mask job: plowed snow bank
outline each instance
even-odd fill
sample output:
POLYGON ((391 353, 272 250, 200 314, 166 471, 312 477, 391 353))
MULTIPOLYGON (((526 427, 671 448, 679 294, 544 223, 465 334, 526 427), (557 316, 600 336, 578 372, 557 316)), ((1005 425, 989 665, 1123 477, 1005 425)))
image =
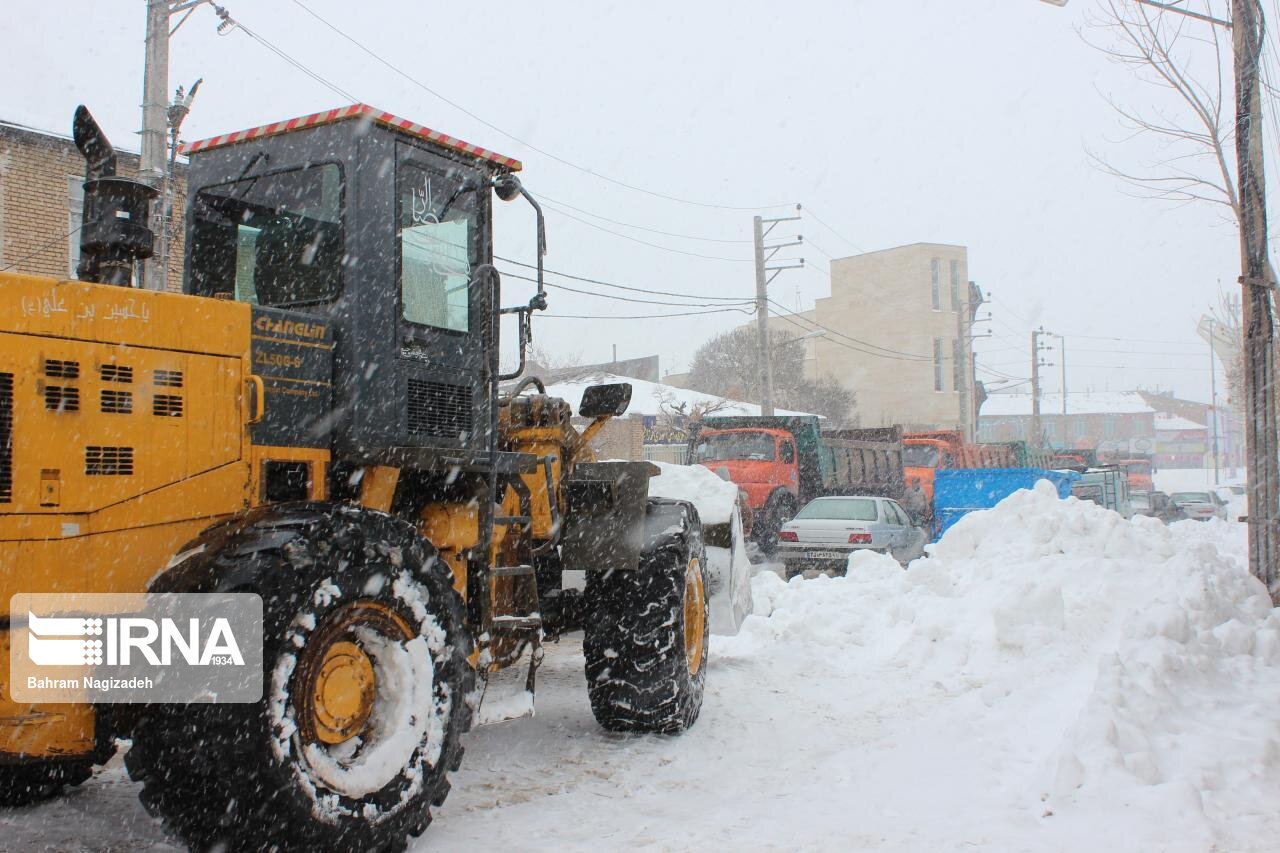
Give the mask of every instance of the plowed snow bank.
POLYGON ((755 579, 755 610, 738 637, 719 640, 712 650, 721 659, 764 659, 781 680, 810 679, 817 666, 835 680, 855 680, 876 713, 901 716, 890 728, 913 746, 877 744, 861 752, 852 791, 872 828, 916 797, 938 821, 969 827, 985 821, 985 837, 1081 849, 1205 849, 1215 842, 1225 849, 1268 848, 1267 824, 1280 806, 1280 617, 1243 564, 1243 525, 1185 522, 1167 528, 1147 517, 1128 521, 1091 503, 1059 499, 1046 483, 961 520, 937 545, 933 555, 902 570, 890 558, 862 552, 852 560, 848 578, 782 581, 770 574, 755 579), (904 792, 885 782, 919 775, 904 792))

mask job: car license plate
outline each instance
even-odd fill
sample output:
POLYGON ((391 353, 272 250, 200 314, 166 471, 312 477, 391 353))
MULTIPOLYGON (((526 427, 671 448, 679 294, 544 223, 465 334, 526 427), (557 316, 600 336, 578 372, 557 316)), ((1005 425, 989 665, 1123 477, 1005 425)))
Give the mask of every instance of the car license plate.
POLYGON ((815 559, 838 559, 846 556, 845 552, 831 551, 813 551, 809 556, 815 559))

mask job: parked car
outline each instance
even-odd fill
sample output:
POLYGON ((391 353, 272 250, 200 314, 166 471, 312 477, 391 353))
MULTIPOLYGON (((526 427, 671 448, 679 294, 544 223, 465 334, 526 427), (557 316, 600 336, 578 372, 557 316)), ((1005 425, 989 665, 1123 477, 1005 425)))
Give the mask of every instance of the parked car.
POLYGON ((1161 491, 1152 491, 1147 494, 1150 510, 1147 514, 1158 519, 1167 524, 1184 518, 1181 509, 1173 503, 1169 495, 1161 491))
POLYGON ((889 554, 904 564, 922 554, 927 538, 925 531, 913 525, 907 513, 895 500, 875 497, 825 496, 814 499, 804 506, 795 517, 783 525, 779 534, 777 554, 784 564, 787 579, 810 569, 824 570, 836 574, 843 574, 850 554, 861 549, 889 554))
POLYGON ((1227 516, 1226 503, 1212 491, 1199 491, 1197 492, 1175 492, 1170 497, 1172 503, 1180 509, 1184 518, 1201 521, 1207 521, 1214 518, 1225 520, 1227 516))

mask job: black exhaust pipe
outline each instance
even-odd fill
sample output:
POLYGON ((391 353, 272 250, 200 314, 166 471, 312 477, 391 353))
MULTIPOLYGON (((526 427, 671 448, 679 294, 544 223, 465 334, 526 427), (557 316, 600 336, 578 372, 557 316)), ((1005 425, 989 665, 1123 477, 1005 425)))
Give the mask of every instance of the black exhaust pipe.
POLYGON ((132 283, 134 262, 153 256, 154 235, 148 226, 150 201, 158 195, 155 189, 138 181, 117 176, 115 151, 87 108, 81 104, 76 110, 73 122, 73 138, 86 163, 86 175, 80 243, 81 258, 76 270, 79 280, 129 287, 132 283))

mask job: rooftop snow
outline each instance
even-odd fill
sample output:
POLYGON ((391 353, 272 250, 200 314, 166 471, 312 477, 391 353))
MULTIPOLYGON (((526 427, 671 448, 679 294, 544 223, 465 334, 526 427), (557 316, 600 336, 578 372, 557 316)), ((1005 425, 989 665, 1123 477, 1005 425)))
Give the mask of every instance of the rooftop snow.
MULTIPOLYGON (((712 414, 731 416, 756 416, 761 414, 760 405, 730 400, 696 391, 605 373, 595 373, 547 386, 548 395, 563 398, 577 413, 584 390, 593 385, 624 382, 631 384, 633 389, 631 403, 627 413, 651 416, 674 413, 682 410, 691 414, 695 406, 718 406, 712 414)), ((776 409, 775 414, 784 416, 802 415, 806 413, 776 409)))
MULTIPOLYGON (((1117 392, 1103 391, 1067 395, 1067 415, 1096 414, 1140 414, 1155 412, 1137 392, 1117 392)), ((1031 395, 998 393, 991 395, 982 405, 980 412, 981 417, 1008 417, 1031 416, 1031 395)), ((1062 395, 1058 393, 1041 393, 1040 414, 1048 416, 1062 413, 1062 395)))
POLYGON ((1154 421, 1156 431, 1179 431, 1206 430, 1207 426, 1176 415, 1164 415, 1158 414, 1154 421))

